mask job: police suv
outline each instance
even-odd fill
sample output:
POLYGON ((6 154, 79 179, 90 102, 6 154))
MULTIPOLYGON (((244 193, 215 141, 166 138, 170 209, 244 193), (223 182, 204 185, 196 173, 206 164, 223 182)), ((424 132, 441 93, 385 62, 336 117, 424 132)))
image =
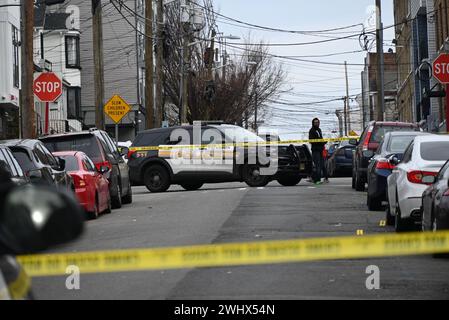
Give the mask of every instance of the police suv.
POLYGON ((135 139, 128 153, 128 164, 130 171, 130 178, 133 185, 145 185, 150 192, 166 192, 172 184, 180 185, 187 190, 198 190, 206 183, 244 182, 251 187, 262 187, 274 180, 285 186, 293 186, 298 184, 303 178, 311 175, 313 166, 311 154, 307 146, 282 145, 277 142, 268 142, 251 132, 240 127, 219 122, 195 122, 194 125, 156 129, 140 132, 135 139))

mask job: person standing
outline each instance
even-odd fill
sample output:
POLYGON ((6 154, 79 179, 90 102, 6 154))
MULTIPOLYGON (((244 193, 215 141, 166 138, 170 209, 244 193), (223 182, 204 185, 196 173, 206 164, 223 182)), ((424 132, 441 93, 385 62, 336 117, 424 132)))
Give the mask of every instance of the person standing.
MULTIPOLYGON (((324 165, 324 161, 323 152, 325 148, 326 142, 311 142, 312 150, 312 154, 314 166, 314 170, 312 178, 314 183, 318 185, 323 183, 321 182, 323 170, 325 170, 324 165)), ((312 122, 312 127, 309 132, 309 140, 322 140, 323 136, 322 132, 320 128, 320 120, 316 117, 312 122)))

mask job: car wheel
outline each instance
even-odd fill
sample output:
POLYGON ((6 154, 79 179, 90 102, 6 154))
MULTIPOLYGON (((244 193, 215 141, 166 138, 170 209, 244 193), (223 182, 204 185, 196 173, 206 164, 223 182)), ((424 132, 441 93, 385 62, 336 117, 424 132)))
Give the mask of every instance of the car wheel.
POLYGON ((391 213, 390 205, 388 203, 386 210, 386 225, 390 226, 394 226, 395 224, 395 218, 391 213))
POLYGON ((190 183, 185 183, 181 184, 181 187, 188 191, 194 191, 200 189, 204 184, 199 182, 195 183, 196 182, 188 182, 190 183))
MULTIPOLYGON (((432 231, 435 232, 441 231, 440 226, 439 228, 438 220, 436 217, 434 213, 432 213, 432 231)), ((447 253, 443 253, 445 254, 433 254, 433 258, 438 259, 447 259, 449 258, 449 254, 447 253)))
POLYGON ((119 185, 119 183, 117 183, 117 196, 113 197, 112 198, 112 208, 115 209, 120 209, 122 206, 122 194, 121 189, 119 185))
POLYGON ((267 176, 262 176, 260 173, 260 167, 256 165, 251 165, 253 166, 246 166, 245 169, 245 182, 248 186, 253 187, 265 187, 269 182, 269 177, 267 176))
POLYGON ((372 197, 368 195, 367 196, 367 205, 369 210, 372 211, 380 211, 382 208, 382 202, 377 198, 372 197))
POLYGON ((122 202, 124 204, 131 204, 133 200, 132 189, 130 182, 129 183, 128 188, 128 192, 126 196, 123 197, 122 202))
POLYGON ((145 185, 150 192, 155 193, 159 193, 167 191, 169 188, 171 183, 169 174, 167 170, 163 167, 159 165, 154 165, 146 169, 144 176, 144 181, 145 185))
POLYGON ((365 183, 362 178, 359 171, 357 169, 356 174, 356 178, 355 187, 356 191, 360 192, 364 192, 365 190, 365 183))
POLYGON ((411 230, 411 225, 410 221, 406 219, 402 219, 401 215, 401 211, 400 206, 398 199, 399 199, 397 195, 396 197, 397 201, 396 202, 396 207, 395 226, 395 230, 397 233, 406 232, 411 230))
POLYGON ((302 178, 298 176, 285 175, 281 175, 277 180, 282 186, 289 187, 295 186, 299 184, 301 182, 302 178))

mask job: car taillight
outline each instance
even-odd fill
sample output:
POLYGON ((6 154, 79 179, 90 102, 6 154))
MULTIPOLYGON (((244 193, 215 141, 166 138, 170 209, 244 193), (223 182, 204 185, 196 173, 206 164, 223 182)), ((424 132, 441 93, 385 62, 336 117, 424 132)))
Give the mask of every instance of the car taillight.
POLYGON ((98 171, 102 168, 100 167, 104 167, 105 166, 109 168, 109 170, 112 170, 112 164, 111 166, 110 162, 106 161, 104 162, 96 163, 95 165, 98 171))
POLYGON ((412 172, 408 172, 407 175, 408 180, 412 183, 419 184, 430 185, 429 183, 425 183, 423 182, 423 178, 427 176, 433 176, 435 177, 439 174, 434 172, 418 171, 410 171, 412 172))
POLYGON ((72 176, 73 178, 74 184, 76 188, 82 188, 86 186, 86 183, 84 179, 83 178, 83 177, 76 175, 72 176))
POLYGON ((372 132, 373 131, 369 131, 367 134, 367 135, 363 143, 363 151, 368 151, 369 149, 369 141, 371 140, 372 132))
POLYGON ((376 165, 376 169, 383 170, 394 170, 395 168, 396 167, 389 163, 390 162, 386 159, 382 159, 378 161, 377 161, 376 165))

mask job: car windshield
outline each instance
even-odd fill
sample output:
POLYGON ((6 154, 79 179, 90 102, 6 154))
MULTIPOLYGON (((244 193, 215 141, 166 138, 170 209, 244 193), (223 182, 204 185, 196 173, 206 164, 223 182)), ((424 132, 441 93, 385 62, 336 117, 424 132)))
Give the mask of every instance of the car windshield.
POLYGON ((235 126, 216 126, 215 128, 219 129, 220 131, 224 133, 226 138, 228 141, 226 142, 234 142, 238 143, 251 142, 258 142, 262 143, 266 142, 262 138, 251 132, 243 128, 235 126))
POLYGON ((58 157, 66 161, 65 167, 66 171, 70 172, 79 170, 79 166, 78 159, 74 156, 60 156, 58 157))
POLYGON ((386 134, 390 132, 407 131, 417 131, 420 129, 410 126, 379 126, 375 128, 370 140, 371 143, 378 143, 382 142, 386 134))
POLYGON ((102 157, 100 149, 94 137, 86 135, 84 136, 71 136, 56 138, 51 138, 43 140, 43 142, 48 149, 52 152, 75 151, 79 151, 83 152, 89 156, 93 161, 97 163, 102 161, 102 157))
POLYGON ((435 142, 425 142, 421 144, 421 157, 423 160, 430 161, 447 161, 449 158, 449 141, 437 141, 435 142))
POLYGON ((404 153, 406 149, 416 136, 415 135, 412 135, 408 136, 392 136, 387 147, 387 152, 390 153, 404 153))

